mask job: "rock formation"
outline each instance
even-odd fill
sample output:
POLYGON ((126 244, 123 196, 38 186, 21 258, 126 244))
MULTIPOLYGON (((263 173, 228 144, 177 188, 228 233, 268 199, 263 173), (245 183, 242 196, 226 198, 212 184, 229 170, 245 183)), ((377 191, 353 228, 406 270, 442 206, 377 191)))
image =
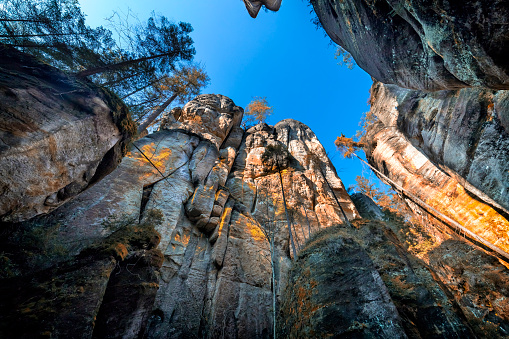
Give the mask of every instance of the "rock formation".
POLYGON ((0 222, 19 222, 52 210, 64 203, 113 170, 123 155, 126 141, 134 131, 130 126, 131 122, 124 104, 105 91, 97 88, 90 83, 79 82, 50 66, 42 64, 32 57, 7 47, 0 46, 0 150, 0 222))
POLYGON ((274 126, 259 124, 245 131, 240 126, 243 110, 226 97, 219 95, 200 95, 183 107, 165 116, 160 130, 135 142, 118 167, 104 178, 48 214, 8 227, 1 241, 2 278, 0 292, 7 297, 0 301, 0 337, 162 338, 207 337, 267 338, 272 336, 274 295, 278 312, 277 331, 290 337, 315 336, 334 334, 411 338, 446 335, 469 338, 487 331, 500 336, 509 330, 509 317, 505 312, 509 280, 509 271, 495 259, 451 233, 438 241, 419 229, 425 242, 416 244, 407 224, 381 221, 384 216, 367 197, 357 197, 362 216, 378 220, 354 220, 360 216, 315 134, 302 123, 287 118, 274 126), (277 166, 263 154, 278 144, 290 154, 277 166), (425 255, 425 262, 413 255, 418 246, 425 255), (274 238, 267 237, 268 226, 276 230, 274 238), (343 211, 354 226, 345 225, 343 211), (451 251, 458 251, 460 258, 450 258, 451 251), (283 203, 282 189, 285 193, 286 211, 283 203))
POLYGON ((268 9, 274 11, 278 11, 281 5, 282 0, 243 0, 247 10, 251 17, 256 18, 258 14, 262 7, 263 6, 264 6, 268 9))
POLYGON ((459 2, 446 0, 431 3, 421 0, 402 1, 388 0, 377 1, 331 0, 312 0, 313 7, 323 27, 332 40, 351 53, 358 65, 376 79, 387 84, 393 84, 406 88, 430 91, 480 86, 495 89, 509 89, 509 62, 507 56, 508 37, 506 27, 509 22, 509 4, 504 0, 478 1, 471 0, 459 2))
MULTIPOLYGON (((366 139, 368 142, 365 149, 369 162, 397 185, 447 217, 505 252, 509 251, 506 233, 509 227, 508 212, 509 191, 507 185, 509 181, 508 152, 508 134, 503 125, 507 113, 506 108, 505 91, 495 91, 476 89, 467 89, 426 93, 375 82, 371 90, 371 111, 380 119, 368 128, 366 139)), ((412 201, 411 205, 416 211, 420 210, 419 201, 412 201)))
POLYGON ((496 91, 477 89, 465 89, 453 91, 441 91, 429 93, 404 89, 393 85, 386 85, 376 82, 371 89, 372 110, 385 126, 397 128, 414 147, 425 155, 428 159, 472 193, 487 203, 509 213, 509 163, 509 129, 504 125, 509 118, 507 91, 496 91))
POLYGON ((289 286, 282 299, 279 329, 281 337, 287 338, 340 336, 351 337, 410 338, 454 337, 463 338, 490 337, 504 338, 508 336, 508 319, 506 302, 509 284, 509 270, 495 258, 488 255, 474 246, 458 239, 451 239, 441 243, 435 243, 426 262, 410 254, 407 232, 393 233, 392 228, 401 231, 405 228, 393 221, 368 220, 353 221, 355 229, 331 227, 315 234, 302 250, 298 260, 289 273, 289 286))
POLYGON ((274 249, 277 257, 277 290, 281 293, 292 257, 290 233, 297 251, 311 234, 322 228, 343 223, 338 201, 349 218, 356 218, 358 214, 320 143, 308 127, 294 120, 285 120, 273 127, 261 123, 245 132, 239 127, 243 111, 229 99, 220 95, 201 95, 184 106, 179 114, 167 116, 161 130, 135 142, 131 150, 112 173, 53 212, 17 225, 2 242, 10 252, 2 256, 9 267, 2 274, 8 278, 3 288, 7 295, 24 285, 26 290, 0 304, 3 313, 12 310, 8 325, 1 325, 5 336, 31 337, 43 334, 72 337, 79 331, 85 337, 136 336, 177 338, 191 336, 263 337, 272 332, 272 319, 269 311, 272 303, 270 249, 261 227, 269 221, 280 226, 274 249), (292 155, 280 172, 291 218, 291 231, 287 226, 281 195, 279 173, 260 159, 267 145, 283 144, 292 155), (63 314, 55 314, 48 310, 62 303, 74 307, 63 314), (53 287, 54 281, 79 291, 74 300, 71 291, 53 287), (26 326, 11 320, 17 317, 35 319, 26 326), (34 295, 44 290, 44 300, 34 295), (84 280, 83 271, 91 277, 84 280))

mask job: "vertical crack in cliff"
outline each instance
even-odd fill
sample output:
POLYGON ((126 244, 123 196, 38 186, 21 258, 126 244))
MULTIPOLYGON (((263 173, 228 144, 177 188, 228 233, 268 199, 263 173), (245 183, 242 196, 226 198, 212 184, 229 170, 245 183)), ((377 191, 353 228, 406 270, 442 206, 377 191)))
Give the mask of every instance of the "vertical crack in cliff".
POLYGON ((139 222, 141 223, 144 213, 146 207, 149 201, 152 194, 152 191, 154 187, 155 183, 143 187, 142 200, 141 198, 139 217, 139 222))

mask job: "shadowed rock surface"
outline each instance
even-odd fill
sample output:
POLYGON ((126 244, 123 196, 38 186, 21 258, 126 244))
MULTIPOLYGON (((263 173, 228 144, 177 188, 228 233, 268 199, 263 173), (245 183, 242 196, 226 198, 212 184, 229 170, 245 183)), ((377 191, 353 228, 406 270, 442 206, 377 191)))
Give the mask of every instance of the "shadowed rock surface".
MULTIPOLYGON (((84 314, 80 303, 69 296, 70 308, 65 315, 46 313, 45 307, 57 306, 26 292, 8 300, 2 305, 5 313, 11 306, 22 320, 25 304, 32 303, 27 316, 35 315, 39 320, 25 329, 15 321, 2 329, 3 333, 28 337, 44 333, 60 336, 65 332, 70 338, 76 334, 65 319, 81 313, 76 328, 85 328, 82 337, 136 337, 142 334, 148 338, 178 338, 194 336, 263 338, 273 331, 269 309, 272 303, 269 245, 260 228, 269 218, 280 227, 276 243, 278 293, 284 286, 291 261, 290 236, 282 203, 279 173, 260 160, 268 144, 283 144, 292 156, 285 164, 281 174, 292 221, 292 234, 297 252, 311 234, 324 227, 344 222, 334 194, 350 219, 358 215, 323 148, 308 127, 294 120, 286 120, 274 126, 258 125, 246 132, 239 128, 243 110, 222 95, 201 95, 184 106, 178 115, 167 118, 160 131, 137 141, 117 169, 92 187, 51 213, 14 226, 1 242, 9 253, 1 256, 9 268, 3 271, 6 295, 15 290, 18 281, 34 274, 41 280, 31 289, 43 291, 53 278, 63 275, 55 268, 71 265, 64 276, 65 284, 74 286, 72 279, 80 279, 78 258, 88 258, 99 263, 107 259, 107 268, 88 273, 99 290, 92 289, 89 304, 95 306, 84 314), (45 322, 51 323, 50 327, 41 326, 45 322)), ((67 290, 46 292, 54 300, 66 299, 67 290)))
POLYGON ((477 86, 495 89, 509 89, 509 59, 507 58, 509 37, 506 26, 509 22, 509 4, 503 0, 477 1, 473 0, 463 1, 444 0, 431 3, 424 0, 399 1, 393 0, 372 1, 368 0, 312 0, 313 7, 323 27, 331 39, 352 54, 357 64, 377 80, 387 84, 395 84, 401 87, 429 91, 477 86))
POLYGON ((0 222, 16 222, 23 221, 40 214, 47 213, 64 203, 113 170, 123 156, 126 141, 133 133, 133 123, 128 115, 127 108, 120 100, 109 93, 87 82, 81 82, 48 65, 40 63, 34 58, 8 47, 0 46, 0 222))

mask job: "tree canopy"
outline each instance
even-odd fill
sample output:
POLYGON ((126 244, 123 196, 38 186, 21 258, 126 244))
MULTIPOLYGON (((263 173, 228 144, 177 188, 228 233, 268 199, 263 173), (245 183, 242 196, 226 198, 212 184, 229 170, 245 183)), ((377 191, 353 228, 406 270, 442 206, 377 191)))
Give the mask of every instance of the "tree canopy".
POLYGON ((269 106, 268 102, 266 97, 254 97, 252 101, 247 105, 245 110, 243 123, 244 127, 249 127, 249 126, 263 122, 273 113, 273 107, 269 106))
POLYGON ((153 14, 144 24, 138 21, 132 22, 130 17, 123 18, 113 15, 109 25, 115 29, 115 35, 108 29, 102 27, 91 28, 85 24, 85 16, 76 0, 4 0, 0 9, 0 43, 10 45, 68 73, 73 73, 80 77, 86 77, 99 85, 107 88, 116 94, 128 105, 135 120, 139 122, 153 116, 154 112, 163 111, 171 102, 189 100, 191 96, 199 94, 200 90, 210 81, 202 66, 191 64, 195 52, 192 39, 189 34, 194 30, 190 24, 183 22, 175 23, 163 16, 153 14))

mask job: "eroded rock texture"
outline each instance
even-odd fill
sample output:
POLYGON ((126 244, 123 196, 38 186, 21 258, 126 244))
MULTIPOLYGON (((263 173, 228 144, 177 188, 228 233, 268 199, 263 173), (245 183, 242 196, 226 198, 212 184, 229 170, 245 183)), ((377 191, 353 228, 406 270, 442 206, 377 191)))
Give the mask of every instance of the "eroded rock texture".
POLYGON ((129 128, 130 121, 125 105, 103 90, 98 89, 90 83, 82 83, 47 65, 42 64, 32 57, 7 47, 0 46, 0 222, 19 222, 52 210, 84 190, 91 184, 113 170, 122 157, 125 140, 130 137, 133 130, 129 128))
POLYGON ((245 133, 239 126, 244 111, 222 95, 201 95, 166 117, 160 131, 136 141, 119 166, 102 180, 50 214, 16 225, 1 242, 7 253, 1 255, 8 266, 4 271, 6 295, 25 285, 30 287, 23 293, 14 293, 1 305, 3 312, 14 308, 14 317, 2 324, 2 333, 26 338, 39 335, 62 336, 148 338, 219 337, 264 338, 272 334, 272 287, 279 295, 284 288, 294 246, 297 252, 306 239, 319 229, 345 222, 336 200, 350 219, 359 216, 320 143, 308 127, 294 120, 285 120, 273 127, 261 123, 245 133), (268 145, 284 144, 291 156, 282 164, 281 176, 274 166, 262 162, 261 157, 268 145), (274 243, 276 286, 271 286, 270 248, 261 228, 268 223, 278 226, 278 233, 274 243), (78 265, 90 265, 101 266, 97 273, 86 270, 93 284, 83 281, 78 265), (63 315, 48 310, 67 300, 69 308, 63 315), (282 201, 281 179, 285 193, 291 224, 289 229, 282 201), (38 319, 25 328, 15 320, 25 316, 38 319), (52 279, 78 292, 75 298, 68 289, 53 288, 52 279), (80 293, 86 293, 86 312, 80 302, 80 293), (28 285, 18 283, 32 276, 38 277, 28 285), (74 319, 76 326, 69 326, 69 319, 74 319))
MULTIPOLYGON (((371 164, 405 191, 413 195, 442 214, 504 251, 509 253, 509 241, 507 234, 509 223, 505 215, 481 200, 464 188, 458 181, 441 170, 413 146, 395 126, 385 126, 380 120, 369 127, 368 138, 371 142, 366 149, 366 153, 371 164)), ((420 203, 411 199, 415 203, 420 203)))
POLYGON ((395 234, 392 229, 404 229, 399 222, 362 219, 353 221, 354 228, 343 228, 331 227, 315 234, 302 250, 296 263, 289 274, 289 283, 282 300, 278 327, 281 336, 292 338, 333 336, 383 338, 470 338, 483 337, 504 338, 508 336, 506 306, 509 270, 496 259, 473 245, 457 239, 434 244, 425 261, 411 254, 412 250, 407 232, 395 234), (369 292, 363 289, 371 285, 369 292))
POLYGON ((421 152, 442 170, 455 179, 468 190, 487 203, 509 212, 509 130, 503 124, 509 114, 507 92, 476 89, 465 89, 454 91, 441 91, 430 93, 405 89, 392 85, 386 85, 376 82, 371 89, 372 101, 372 110, 385 126, 394 126, 421 152))
POLYGON ((394 0, 374 1, 370 0, 311 0, 320 21, 330 38, 351 53, 358 65, 379 81, 407 88, 430 91, 478 86, 494 89, 509 89, 509 70, 507 25, 509 21, 509 4, 503 0, 479 1, 470 0, 466 1, 443 0, 431 3, 423 0, 398 1, 394 0))

